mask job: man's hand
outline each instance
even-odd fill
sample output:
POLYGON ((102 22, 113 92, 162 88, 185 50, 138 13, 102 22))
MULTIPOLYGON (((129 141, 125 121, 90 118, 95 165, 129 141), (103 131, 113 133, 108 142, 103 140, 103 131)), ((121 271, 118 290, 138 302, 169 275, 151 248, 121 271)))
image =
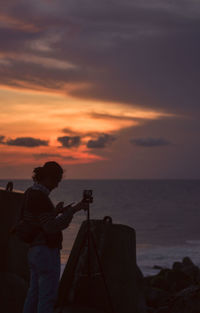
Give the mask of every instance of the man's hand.
POLYGON ((89 203, 85 201, 81 200, 81 201, 71 208, 74 210, 74 213, 79 212, 77 211, 85 210, 89 209, 89 203))
POLYGON ((71 206, 75 203, 73 202, 67 205, 68 206, 63 207, 62 212, 66 211, 74 207, 71 206))
POLYGON ((84 210, 88 210, 89 208, 89 203, 83 200, 79 203, 81 203, 81 209, 84 210))
POLYGON ((56 208, 56 213, 57 215, 63 212, 63 210, 64 202, 60 202, 56 205, 55 210, 56 208))

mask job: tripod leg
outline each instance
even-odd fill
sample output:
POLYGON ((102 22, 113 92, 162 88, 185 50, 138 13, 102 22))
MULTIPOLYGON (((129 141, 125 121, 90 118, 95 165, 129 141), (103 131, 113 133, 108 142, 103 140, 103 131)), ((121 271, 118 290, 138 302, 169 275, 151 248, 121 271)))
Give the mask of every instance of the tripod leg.
POLYGON ((100 273, 102 277, 104 285, 107 295, 108 302, 110 307, 110 313, 114 313, 114 309, 112 303, 112 301, 108 286, 106 280, 103 269, 102 265, 98 251, 94 237, 93 233, 91 232, 90 231, 91 241, 92 243, 94 248, 98 264, 99 265, 100 273))
MULTIPOLYGON (((87 252, 88 237, 87 228, 86 231, 82 232, 82 240, 81 240, 79 245, 76 250, 77 250, 75 259, 73 259, 73 263, 74 265, 72 269, 73 273, 78 272, 81 274, 84 268, 86 273, 87 273, 87 264, 88 250, 87 252), (80 262, 80 256, 84 254, 86 257, 86 266, 80 262)), ((62 282, 63 278, 63 276, 61 280, 59 290, 59 298, 57 302, 57 308, 60 308, 60 311, 56 311, 56 313, 61 313, 61 312, 64 308, 66 304, 64 303, 72 301, 74 301, 74 296, 71 300, 71 295, 72 289, 76 290, 76 286, 77 280, 76 275, 73 275, 73 278, 71 278, 67 285, 67 292, 65 289, 62 282), (68 301, 66 298, 66 291, 68 296, 68 301)), ((65 265, 68 266, 68 265, 69 264, 65 265)), ((75 290, 74 293, 75 295, 75 290)))

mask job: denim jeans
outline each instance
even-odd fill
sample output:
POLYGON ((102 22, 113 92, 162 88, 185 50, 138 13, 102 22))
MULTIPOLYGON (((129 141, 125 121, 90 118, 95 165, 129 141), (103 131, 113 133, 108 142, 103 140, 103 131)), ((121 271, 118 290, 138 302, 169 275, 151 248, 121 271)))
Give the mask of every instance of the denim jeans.
POLYGON ((31 247, 28 253, 28 258, 30 269, 31 276, 30 279, 30 286, 28 292, 27 297, 25 301, 23 313, 53 313, 54 309, 54 305, 56 301, 58 287, 59 283, 60 273, 60 250, 57 248, 49 248, 44 245, 37 246, 31 247))

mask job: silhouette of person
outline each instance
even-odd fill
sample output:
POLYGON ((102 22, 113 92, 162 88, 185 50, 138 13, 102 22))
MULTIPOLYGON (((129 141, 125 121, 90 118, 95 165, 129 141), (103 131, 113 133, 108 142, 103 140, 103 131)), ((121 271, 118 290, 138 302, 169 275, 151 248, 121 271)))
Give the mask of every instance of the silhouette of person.
POLYGON ((24 305, 23 313, 53 313, 54 307, 56 300, 60 274, 60 250, 62 247, 62 230, 68 227, 75 213, 83 209, 87 209, 88 204, 83 201, 80 202, 74 206, 70 205, 63 207, 63 203, 60 203, 55 207, 52 203, 49 197, 49 193, 55 188, 58 187, 59 183, 62 179, 63 173, 62 167, 57 163, 53 161, 51 162, 46 162, 42 167, 38 167, 33 170, 33 177, 34 184, 26 190, 25 195, 23 219, 39 228, 30 245, 28 253, 28 261, 30 269, 30 284, 27 296, 24 305))

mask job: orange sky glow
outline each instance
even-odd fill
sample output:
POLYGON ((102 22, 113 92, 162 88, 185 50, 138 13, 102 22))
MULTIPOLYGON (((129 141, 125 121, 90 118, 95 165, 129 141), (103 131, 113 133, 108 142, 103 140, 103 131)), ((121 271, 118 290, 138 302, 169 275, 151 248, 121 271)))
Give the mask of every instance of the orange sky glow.
POLYGON ((42 147, 34 147, 8 146, 5 144, 1 144, 1 164, 7 165, 12 164, 31 164, 39 162, 46 156, 46 159, 54 159, 65 164, 90 163, 105 159, 106 157, 100 156, 90 151, 86 146, 86 142, 91 139, 97 134, 106 133, 114 134, 123 129, 139 125, 146 120, 151 120, 158 119, 168 115, 160 112, 144 110, 123 105, 116 103, 112 103, 89 101, 77 99, 61 94, 50 92, 39 92, 32 90, 26 90, 7 88, 2 86, 0 90, 0 115, 1 121, 0 130, 0 134, 8 139, 14 139, 17 137, 29 137, 38 138, 48 141, 48 146, 42 147), (57 140, 57 137, 66 135, 69 133, 84 135, 80 146, 69 149, 61 146, 57 140))
POLYGON ((70 178, 145 178, 174 178, 199 177, 199 148, 197 137, 199 130, 199 82, 198 7, 195 0, 191 2, 189 11, 187 5, 183 7, 176 2, 166 6, 162 0, 159 4, 152 1, 141 2, 120 1, 115 4, 111 3, 94 1, 83 4, 75 1, 27 1, 4 1, 0 15, 0 35, 1 39, 0 58, 0 178, 30 178, 34 167, 42 165, 45 161, 55 160, 68 170, 70 178))

